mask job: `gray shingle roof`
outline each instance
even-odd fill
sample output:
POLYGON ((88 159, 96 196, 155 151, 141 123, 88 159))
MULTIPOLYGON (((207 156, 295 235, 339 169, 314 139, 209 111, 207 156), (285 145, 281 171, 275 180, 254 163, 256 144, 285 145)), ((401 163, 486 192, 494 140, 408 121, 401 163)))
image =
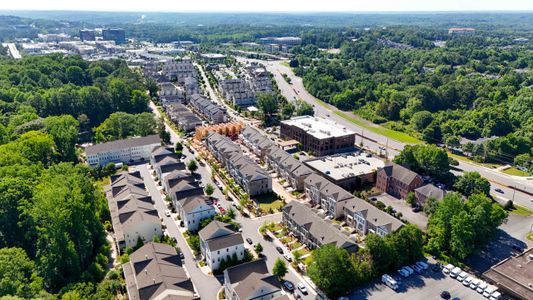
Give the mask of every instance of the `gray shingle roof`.
POLYGON ((226 276, 225 277, 229 279, 229 283, 233 288, 233 289, 240 299, 249 299, 249 297, 254 296, 261 295, 261 289, 275 290, 281 290, 281 285, 278 279, 273 275, 269 274, 266 264, 264 260, 258 260, 252 262, 246 263, 233 267, 229 268, 224 271, 226 276))
POLYGON ((179 200, 178 202, 181 206, 183 210, 185 213, 189 213, 193 210, 199 205, 204 205, 207 207, 205 208, 210 207, 214 209, 213 205, 213 201, 208 197, 204 195, 197 195, 195 196, 187 197, 179 200))
POLYGON ((201 230, 198 233, 201 239, 206 241, 210 239, 225 235, 228 235, 234 233, 230 224, 228 224, 215 220, 213 220, 206 226, 201 230))
POLYGON ((160 139, 158 135, 150 135, 143 137, 136 137, 128 139, 120 140, 98 144, 92 146, 86 147, 85 151, 87 155, 94 155, 98 153, 128 148, 160 143, 160 139))
POLYGON ((387 228, 389 232, 393 232, 401 228, 404 224, 399 220, 395 218, 387 213, 382 211, 376 207, 362 199, 355 197, 346 202, 343 209, 353 212, 360 212, 364 217, 367 221, 377 226, 383 226, 387 228))
POLYGON ((427 197, 428 198, 433 198, 439 200, 443 198, 445 194, 445 190, 440 189, 432 184, 427 184, 425 185, 420 187, 414 190, 417 192, 427 197))
POLYGON ((407 185, 408 185, 419 175, 416 173, 398 164, 392 163, 388 163, 390 164, 385 165, 382 170, 385 171, 388 177, 392 177, 401 182, 407 185))

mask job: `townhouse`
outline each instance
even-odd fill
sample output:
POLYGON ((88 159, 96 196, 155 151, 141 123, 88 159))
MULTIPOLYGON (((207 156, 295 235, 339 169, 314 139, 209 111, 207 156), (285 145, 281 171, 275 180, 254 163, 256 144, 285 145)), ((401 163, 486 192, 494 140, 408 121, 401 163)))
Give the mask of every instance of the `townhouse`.
POLYGON ((214 103, 210 100, 204 96, 199 94, 195 94, 190 97, 189 100, 190 103, 195 109, 197 111, 207 119, 213 124, 224 123, 226 119, 226 109, 214 103))
POLYGON ((161 145, 161 141, 158 135, 151 135, 143 137, 137 137, 98 144, 92 146, 88 146, 85 150, 88 164, 93 167, 97 165, 104 166, 111 162, 116 163, 122 162, 123 163, 130 163, 148 160, 150 159, 150 154, 154 148, 161 145))
POLYGON ((174 247, 166 244, 150 242, 144 245, 134 252, 129 256, 129 262, 122 265, 128 297, 131 300, 174 299, 186 300, 191 299, 195 299, 195 289, 174 247))
POLYGON ((421 176, 414 172, 400 165, 393 163, 389 163, 377 171, 376 186, 379 190, 401 199, 405 199, 408 193, 423 185, 423 180, 421 176))
POLYGON ((265 160, 266 154, 272 149, 277 148, 273 141, 272 141, 265 136, 256 129, 249 125, 246 125, 240 134, 240 137, 244 144, 256 155, 262 159, 260 160, 265 160))
POLYGON ((249 84, 245 79, 226 79, 224 80, 220 80, 219 85, 219 89, 222 93, 223 97, 236 106, 245 106, 254 105, 256 101, 256 96, 249 84))
POLYGON ((163 64, 162 69, 162 74, 167 77, 171 81, 176 81, 179 83, 183 83, 186 79, 191 77, 196 78, 197 75, 194 66, 191 61, 184 61, 168 60, 163 64))
POLYGON ((181 199, 177 201, 177 205, 176 209, 185 228, 190 231, 197 231, 201 221, 208 218, 212 218, 216 213, 215 209, 213 205, 213 201, 208 196, 202 195, 197 195, 193 196, 187 197, 181 199))
POLYGON ((359 198, 354 197, 345 203, 343 208, 344 210, 345 220, 348 225, 353 228, 359 233, 363 235, 370 234, 376 234, 380 236, 384 236, 394 232, 401 228, 404 224, 400 221, 387 213, 380 210, 371 204, 359 198))
POLYGON ((213 272, 219 268, 221 261, 229 261, 232 257, 237 256, 238 261, 242 261, 245 253, 244 242, 241 233, 234 231, 231 225, 215 220, 214 220, 205 227, 199 231, 200 246, 203 259, 213 272))
POLYGON ((224 271, 224 287, 226 299, 231 300, 271 299, 280 300, 285 298, 279 281, 276 276, 269 273, 265 260, 261 259, 228 268, 224 271))
POLYGON ((343 208, 347 201, 352 199, 355 197, 345 190, 322 177, 316 174, 312 174, 305 179, 304 182, 306 196, 310 199, 311 204, 320 206, 329 217, 337 219, 344 215, 343 208))
POLYGON ((328 244, 332 244, 337 247, 345 249, 350 252, 353 252, 357 250, 357 244, 344 235, 330 223, 320 217, 309 207, 304 204, 297 201, 292 201, 283 208, 282 222, 299 241, 304 244, 310 249, 315 249, 328 244))
POLYGON ((157 178, 162 180, 166 174, 176 170, 185 170, 185 165, 180 159, 176 153, 171 148, 160 146, 152 151, 150 162, 156 174, 157 178))
POLYGON ((139 171, 130 173, 124 171, 120 174, 111 176, 110 181, 110 185, 106 187, 105 191, 110 211, 114 234, 114 239, 120 252, 121 252, 127 247, 133 248, 137 243, 138 239, 145 241, 152 241, 154 236, 162 236, 162 230, 161 223, 157 211, 154 207, 152 198, 146 190, 144 183, 139 171))

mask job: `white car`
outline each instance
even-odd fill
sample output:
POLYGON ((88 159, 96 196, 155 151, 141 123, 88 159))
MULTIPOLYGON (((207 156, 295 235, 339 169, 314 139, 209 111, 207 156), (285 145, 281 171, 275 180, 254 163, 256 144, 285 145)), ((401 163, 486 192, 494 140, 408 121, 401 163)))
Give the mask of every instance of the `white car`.
POLYGON ((488 283, 484 282, 486 281, 481 281, 478 286, 476 290, 478 293, 482 294, 487 287, 488 287, 488 283))
POLYGON ((489 299, 492 300, 499 300, 501 297, 501 293, 497 291, 493 292, 489 299))
POLYGON ((443 273, 447 275, 455 268, 455 266, 451 264, 449 264, 445 266, 444 267, 442 270, 443 273))
POLYGON ((469 276, 462 282, 464 286, 469 286, 472 281, 474 278, 470 276, 469 276))
POLYGON ((289 262, 292 262, 292 258, 291 255, 286 253, 286 254, 283 255, 285 259, 289 262))
POLYGON ((481 281, 479 279, 475 278, 471 281, 471 282, 469 286, 471 289, 476 290, 481 281))
POLYGON ((493 293, 497 291, 497 287, 493 286, 494 285, 490 285, 484 290, 483 295, 484 297, 489 298, 493 293))
POLYGON ((456 279, 461 282, 465 280, 465 279, 468 275, 469 274, 463 271, 457 276, 457 278, 456 279))
POLYGON ((168 217, 172 216, 171 215, 171 211, 169 210, 165 210, 165 215, 168 217))
POLYGON ((306 288, 304 284, 301 282, 300 281, 297 285, 298 289, 305 295, 308 293, 306 288))
POLYGON ((450 272, 450 277, 455 278, 462 272, 462 269, 458 267, 453 268, 450 272))

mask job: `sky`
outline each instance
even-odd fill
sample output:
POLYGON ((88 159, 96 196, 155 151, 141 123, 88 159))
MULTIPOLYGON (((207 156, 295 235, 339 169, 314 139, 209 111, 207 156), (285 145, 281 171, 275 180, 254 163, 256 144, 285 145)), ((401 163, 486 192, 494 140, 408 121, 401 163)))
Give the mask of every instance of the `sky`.
POLYGON ((184 12, 196 12, 200 11, 217 12, 366 12, 379 11, 383 12, 392 11, 480 11, 495 10, 516 11, 533 10, 533 0, 393 0, 0 0, 0 10, 78 10, 101 11, 133 11, 184 12))

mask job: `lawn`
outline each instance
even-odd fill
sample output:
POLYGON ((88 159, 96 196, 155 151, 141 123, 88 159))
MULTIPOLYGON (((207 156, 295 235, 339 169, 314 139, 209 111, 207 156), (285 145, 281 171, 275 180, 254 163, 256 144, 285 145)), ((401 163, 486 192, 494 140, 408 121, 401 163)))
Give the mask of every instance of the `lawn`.
POLYGON ((375 126, 371 125, 366 122, 353 117, 351 117, 347 114, 343 112, 339 111, 335 111, 335 115, 336 114, 344 119, 373 132, 390 138, 404 143, 415 144, 419 144, 424 143, 408 134, 383 127, 379 126, 375 126))
POLYGON ((291 250, 296 249, 301 247, 303 245, 299 242, 295 242, 295 243, 289 245, 289 247, 291 250))
POLYGON ((258 204, 261 209, 265 212, 267 212, 271 209, 275 211, 277 210, 281 210, 283 206, 283 202, 277 198, 277 195, 272 193, 273 194, 269 194, 258 196, 253 198, 253 201, 258 204))
POLYGON ((510 210, 510 213, 518 215, 527 217, 533 215, 533 210, 530 209, 525 207, 520 206, 515 204, 513 208, 513 209, 510 210))
POLYGON ((110 184, 110 177, 105 177, 101 179, 96 181, 95 183, 98 189, 104 191, 105 186, 110 184))
POLYGON ((529 173, 518 169, 514 167, 513 167, 503 170, 502 172, 510 175, 526 177, 528 176, 532 176, 533 175, 529 173))
POLYGON ((526 237, 528 240, 533 241, 533 232, 530 232, 526 237))

